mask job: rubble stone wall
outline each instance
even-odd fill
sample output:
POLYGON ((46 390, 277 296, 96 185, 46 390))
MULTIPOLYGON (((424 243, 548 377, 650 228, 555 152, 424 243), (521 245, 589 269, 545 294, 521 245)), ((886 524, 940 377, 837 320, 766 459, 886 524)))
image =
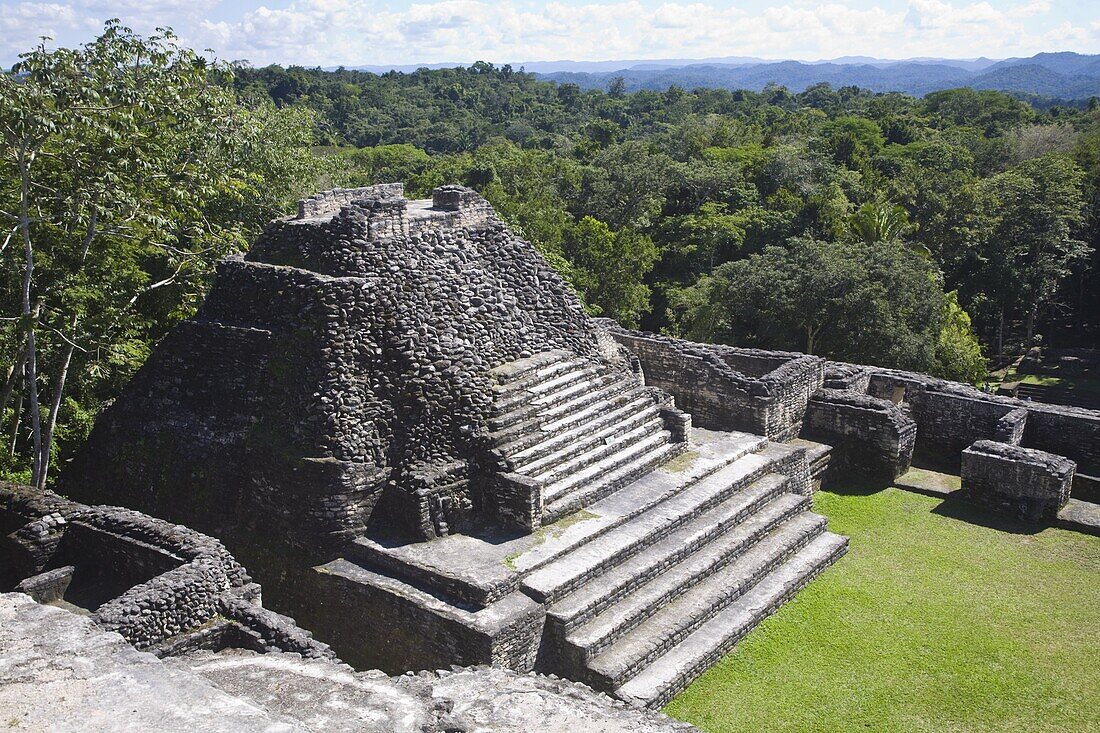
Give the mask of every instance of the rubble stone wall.
POLYGON ((1059 510, 1069 500, 1075 464, 1067 458, 1042 451, 992 441, 985 440, 976 442, 963 451, 961 463, 962 489, 971 501, 988 506, 996 511, 1013 515, 1028 521, 1053 520, 1059 510))
POLYGON ((828 362, 825 381, 827 386, 847 385, 856 390, 865 380, 867 394, 902 405, 917 424, 915 456, 923 462, 950 470, 959 470, 962 451, 976 441, 991 440, 1012 443, 1066 457, 1075 462, 1078 476, 1075 487, 1084 493, 1100 473, 1100 411, 1016 399, 985 393, 971 386, 939 379, 924 374, 834 362, 828 362))
POLYGON ((477 468, 487 445, 491 368, 544 350, 561 349, 600 359, 599 334, 574 293, 529 244, 511 235, 481 196, 460 187, 442 187, 432 202, 406 202, 398 188, 370 188, 331 192, 304 203, 312 217, 273 221, 246 257, 224 261, 200 314, 171 333, 115 403, 100 418, 86 447, 62 478, 67 493, 84 501, 116 501, 217 534, 236 548, 262 533, 274 533, 302 552, 322 559, 376 522, 422 539, 478 526, 503 514, 491 482, 477 468))
POLYGON ((335 189, 319 193, 299 202, 297 218, 301 219, 317 217, 337 211, 343 206, 351 205, 353 201, 369 197, 380 198, 402 198, 404 193, 404 183, 390 183, 350 189, 335 189))
POLYGON ((849 390, 821 389, 810 399, 801 437, 833 446, 829 467, 829 475, 846 476, 850 475, 888 484, 909 469, 917 431, 915 422, 892 402, 849 390))
POLYGON ((0 482, 0 523, 17 529, 0 538, 0 567, 7 567, 9 575, 0 578, 0 592, 18 586, 22 591, 42 591, 38 599, 45 602, 66 598, 66 589, 76 590, 71 601, 95 603, 87 609, 100 627, 117 632, 139 649, 151 649, 211 625, 219 614, 236 622, 239 627, 281 649, 311 656, 332 656, 330 651, 294 625, 293 621, 260 608, 260 588, 219 541, 182 526, 119 507, 88 506, 64 499, 51 492, 0 482), (45 584, 34 579, 45 576, 45 584), (243 611, 242 604, 254 610, 243 611))
POLYGON ((739 430, 764 435, 775 440, 789 440, 798 434, 809 398, 822 384, 824 361, 816 357, 782 352, 764 352, 717 345, 699 344, 658 335, 627 330, 608 323, 609 332, 638 359, 647 383, 672 394, 681 410, 691 414, 694 425, 714 430, 739 430), (757 371, 760 376, 749 376, 730 365, 735 364, 757 371))

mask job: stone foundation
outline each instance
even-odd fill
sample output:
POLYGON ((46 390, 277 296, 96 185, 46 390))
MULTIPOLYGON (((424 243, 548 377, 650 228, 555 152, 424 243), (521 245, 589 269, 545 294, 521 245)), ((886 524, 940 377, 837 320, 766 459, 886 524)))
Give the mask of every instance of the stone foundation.
POLYGON ((810 399, 801 434, 803 438, 828 444, 833 447, 829 465, 829 475, 841 479, 852 477, 867 479, 877 483, 889 484, 909 469, 917 431, 916 424, 891 402, 849 390, 821 389, 810 399))
POLYGON ((83 609, 104 629, 117 632, 136 647, 166 654, 194 648, 218 648, 232 638, 233 644, 258 651, 277 649, 312 656, 332 656, 331 651, 287 619, 260 606, 261 589, 219 541, 189 529, 122 508, 80 505, 52 493, 0 482, 0 528, 10 531, 0 539, 0 567, 7 571, 0 579, 0 591, 15 589, 41 602, 83 609))
POLYGON ((1075 465, 1071 460, 1042 451, 991 441, 976 441, 962 453, 962 488, 969 501, 987 506, 998 512, 1012 515, 1029 522, 1054 521, 1059 511, 1069 500, 1075 465))

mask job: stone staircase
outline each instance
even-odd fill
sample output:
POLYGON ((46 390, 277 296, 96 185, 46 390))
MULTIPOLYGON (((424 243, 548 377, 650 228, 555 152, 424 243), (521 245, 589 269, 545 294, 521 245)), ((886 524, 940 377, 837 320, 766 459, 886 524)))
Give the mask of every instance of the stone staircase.
POLYGON ((548 669, 639 705, 662 706, 742 638, 747 632, 847 550, 847 539, 827 532, 825 518, 810 512, 810 496, 773 465, 776 455, 749 454, 689 484, 680 491, 595 538, 555 557, 526 576, 521 585, 526 594, 549 605, 543 641, 543 664, 548 669))
POLYGON ((551 523, 611 493, 683 451, 685 443, 675 439, 662 413, 661 394, 647 387, 633 374, 565 351, 549 351, 494 369, 494 408, 489 422, 494 446, 510 470, 540 482, 544 505, 543 523, 551 523))
POLYGON ((433 609, 451 624, 475 630, 478 638, 493 637, 497 629, 533 626, 530 614, 545 615, 535 669, 579 681, 638 706, 661 707, 734 646, 741 638, 847 550, 847 539, 827 531, 827 519, 811 512, 811 465, 828 457, 819 444, 787 445, 744 433, 689 430, 683 415, 631 373, 560 351, 540 354, 494 369, 495 408, 489 424, 502 468, 540 482, 545 502, 542 529, 527 535, 448 536, 425 543, 403 544, 372 537, 357 538, 344 557, 322 568, 329 575, 375 586, 404 603, 433 609))

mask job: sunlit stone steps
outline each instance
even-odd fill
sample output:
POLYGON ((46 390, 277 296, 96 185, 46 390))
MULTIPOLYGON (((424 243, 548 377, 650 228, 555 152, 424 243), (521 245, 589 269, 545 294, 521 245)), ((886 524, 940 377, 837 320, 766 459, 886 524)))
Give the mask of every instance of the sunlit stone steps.
POLYGON ((510 470, 537 480, 543 487, 544 523, 552 522, 620 488, 672 458, 683 449, 683 441, 674 439, 653 393, 633 373, 593 359, 586 360, 566 352, 551 352, 509 364, 494 371, 494 405, 489 422, 496 450, 510 470))
MULTIPOLYGON (((611 691, 616 697, 638 706, 661 707, 727 653, 757 625, 821 572, 846 552, 848 543, 846 538, 830 533, 822 533, 793 555, 783 564, 760 580, 733 602, 693 631, 675 645, 649 662, 647 666, 611 691)), ((605 674, 612 672, 621 661, 608 659, 600 662, 605 674)), ((646 633, 641 628, 634 633, 646 633)))

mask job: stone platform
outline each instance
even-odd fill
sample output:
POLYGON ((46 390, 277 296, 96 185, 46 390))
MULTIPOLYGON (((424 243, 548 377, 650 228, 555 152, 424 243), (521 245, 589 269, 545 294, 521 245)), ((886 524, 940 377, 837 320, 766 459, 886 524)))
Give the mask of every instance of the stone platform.
MULTIPOLYGON (((406 656, 392 660, 395 666, 431 666, 456 656, 464 663, 486 663, 548 672, 580 680, 635 704, 654 706, 667 702, 790 596, 847 549, 847 540, 827 532, 824 518, 809 512, 810 494, 806 448, 770 443, 762 436, 695 430, 683 453, 583 509, 529 534, 454 535, 424 543, 404 543, 382 536, 365 536, 353 542, 343 557, 317 568, 320 604, 342 608, 353 617, 368 617, 381 626, 376 633, 355 632, 377 658, 388 637, 406 656), (401 632, 402 623, 418 629, 419 647, 401 632)), ((333 640, 346 654, 351 639, 333 640)))
POLYGON ((633 710, 572 682, 494 669, 466 669, 392 678, 380 672, 357 672, 338 662, 279 652, 261 654, 233 649, 222 653, 201 652, 166 660, 135 650, 116 633, 104 631, 90 620, 55 607, 39 605, 24 594, 0 594, 0 711, 5 730, 64 733, 89 731, 187 733, 418 733, 438 731, 501 733, 599 731, 606 733, 669 733, 693 728, 660 715, 633 710))

